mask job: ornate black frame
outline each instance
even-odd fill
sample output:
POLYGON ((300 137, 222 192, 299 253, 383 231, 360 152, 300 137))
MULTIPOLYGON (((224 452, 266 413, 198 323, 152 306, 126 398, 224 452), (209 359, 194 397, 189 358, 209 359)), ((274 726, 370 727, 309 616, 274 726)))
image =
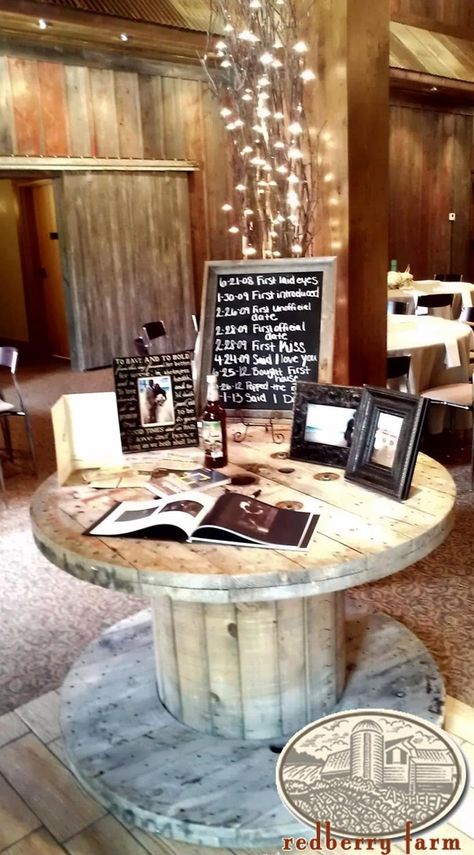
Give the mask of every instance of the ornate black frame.
POLYGON ((297 381, 296 388, 289 458, 341 468, 346 466, 350 449, 321 443, 310 442, 304 439, 308 407, 309 403, 358 410, 363 390, 357 387, 341 386, 303 381, 297 381))
POLYGON ((429 402, 422 397, 382 388, 368 386, 364 388, 356 422, 345 475, 346 479, 392 496, 401 501, 407 498, 410 488, 425 417, 429 402), (388 467, 371 461, 378 419, 381 412, 401 417, 403 421, 397 443, 393 465, 388 467))

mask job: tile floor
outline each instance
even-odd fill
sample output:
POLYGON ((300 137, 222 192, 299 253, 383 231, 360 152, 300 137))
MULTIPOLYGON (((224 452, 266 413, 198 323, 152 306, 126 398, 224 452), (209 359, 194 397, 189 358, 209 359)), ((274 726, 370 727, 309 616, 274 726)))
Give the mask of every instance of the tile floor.
MULTIPOLYGON (((57 692, 51 692, 0 718, 0 854, 5 855, 116 855, 226 855, 233 850, 219 850, 182 844, 151 836, 138 829, 125 827, 96 802, 83 792, 66 766, 58 720, 59 699, 57 692)), ((460 855, 474 855, 474 780, 471 780, 467 796, 447 822, 425 834, 427 851, 434 851, 430 839, 441 838, 437 851, 441 851, 442 838, 458 839, 460 855)), ((461 747, 474 775, 474 709, 459 701, 448 698, 445 727, 461 747)), ((392 844, 392 853, 405 852, 405 846, 392 844)), ((277 850, 246 850, 246 855, 265 851, 269 855, 277 850)))

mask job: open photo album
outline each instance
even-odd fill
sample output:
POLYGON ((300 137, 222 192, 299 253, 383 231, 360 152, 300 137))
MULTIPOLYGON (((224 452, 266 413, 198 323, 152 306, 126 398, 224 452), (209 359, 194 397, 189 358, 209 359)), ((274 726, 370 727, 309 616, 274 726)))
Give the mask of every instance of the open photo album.
POLYGON ((202 492, 188 491, 154 501, 125 501, 116 505, 84 534, 100 536, 138 536, 147 538, 238 545, 255 546, 281 549, 304 550, 308 548, 319 517, 315 513, 278 508, 243 494, 227 492, 216 499, 202 492))

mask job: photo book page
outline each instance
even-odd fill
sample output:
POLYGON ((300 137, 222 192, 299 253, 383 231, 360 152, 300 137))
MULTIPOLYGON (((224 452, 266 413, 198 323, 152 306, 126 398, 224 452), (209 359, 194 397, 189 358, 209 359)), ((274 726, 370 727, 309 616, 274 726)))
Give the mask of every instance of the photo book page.
POLYGON ((144 502, 127 501, 117 504, 84 533, 88 535, 105 536, 139 536, 144 538, 185 540, 284 549, 304 550, 308 547, 319 517, 315 513, 278 508, 243 494, 228 492, 216 498, 200 492, 188 491, 154 501, 144 502))

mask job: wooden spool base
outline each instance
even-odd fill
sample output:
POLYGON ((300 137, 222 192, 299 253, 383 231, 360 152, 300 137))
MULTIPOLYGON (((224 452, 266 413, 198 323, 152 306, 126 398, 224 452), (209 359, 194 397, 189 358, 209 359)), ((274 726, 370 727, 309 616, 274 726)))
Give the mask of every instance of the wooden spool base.
MULTIPOLYGON (((275 785, 275 763, 283 741, 228 739, 199 732, 177 720, 162 706, 157 693, 151 612, 145 611, 113 626, 85 649, 65 680, 62 692, 61 722, 70 766, 86 790, 121 820, 165 837, 205 846, 258 847, 281 844, 281 836, 301 835, 303 829, 280 802, 275 785)), ((440 725, 443 715, 444 687, 436 665, 420 641, 401 624, 382 614, 347 623, 347 678, 344 692, 335 710, 363 707, 397 709, 413 713, 440 725)))

